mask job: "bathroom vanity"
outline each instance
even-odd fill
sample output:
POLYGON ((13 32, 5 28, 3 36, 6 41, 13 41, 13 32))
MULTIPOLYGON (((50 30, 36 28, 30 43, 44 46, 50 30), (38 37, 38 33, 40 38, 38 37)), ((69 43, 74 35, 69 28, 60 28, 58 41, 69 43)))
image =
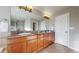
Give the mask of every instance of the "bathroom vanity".
POLYGON ((32 33, 18 34, 13 36, 9 36, 8 39, 7 52, 12 53, 29 53, 38 52, 51 44, 53 44, 55 40, 55 33, 53 32, 49 32, 47 33, 38 33, 32 34, 32 33))

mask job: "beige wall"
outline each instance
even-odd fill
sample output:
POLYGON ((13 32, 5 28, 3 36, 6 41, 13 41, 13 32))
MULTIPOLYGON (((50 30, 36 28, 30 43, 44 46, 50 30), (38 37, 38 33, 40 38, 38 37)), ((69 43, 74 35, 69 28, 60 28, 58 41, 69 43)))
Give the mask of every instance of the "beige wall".
POLYGON ((69 27, 73 27, 75 29, 70 29, 69 36, 69 47, 74 49, 78 51, 79 51, 79 7, 70 7, 66 9, 59 12, 55 14, 55 16, 63 14, 69 12, 70 14, 70 18, 69 23, 70 23, 69 27))
MULTIPOLYGON (((10 7, 6 6, 2 6, 4 7, 0 7, 0 18, 7 19, 10 26, 10 7)), ((6 44, 6 38, 0 38, 0 47, 4 47, 6 44)), ((4 36, 8 35, 8 33, 7 33, 0 33, 0 37, 1 35, 4 36)))

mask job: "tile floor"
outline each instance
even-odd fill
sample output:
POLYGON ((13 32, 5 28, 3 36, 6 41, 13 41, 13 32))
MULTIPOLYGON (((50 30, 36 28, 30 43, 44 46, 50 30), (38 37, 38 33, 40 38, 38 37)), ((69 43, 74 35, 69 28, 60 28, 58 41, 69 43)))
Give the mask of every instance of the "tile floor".
POLYGON ((39 53, 77 53, 77 51, 74 51, 74 50, 67 47, 63 45, 55 43, 56 44, 53 44, 40 51, 39 53))

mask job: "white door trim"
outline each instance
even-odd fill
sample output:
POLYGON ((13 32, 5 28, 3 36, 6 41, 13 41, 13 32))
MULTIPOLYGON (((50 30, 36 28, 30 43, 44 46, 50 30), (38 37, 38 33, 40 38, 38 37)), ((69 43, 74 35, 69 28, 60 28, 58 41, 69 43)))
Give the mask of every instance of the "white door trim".
MULTIPOLYGON (((66 15, 64 14, 68 15, 67 18, 67 25, 68 23, 67 27, 68 33, 67 39, 68 43, 67 42, 67 47, 69 47, 69 25, 70 21, 69 23, 70 19, 70 13, 68 12, 60 15, 59 16, 66 15)), ((56 17, 59 17, 57 16, 54 18, 56 19, 56 17)), ((59 42, 54 41, 57 43, 59 42)), ((56 20, 55 20, 55 21, 56 21, 56 20)))

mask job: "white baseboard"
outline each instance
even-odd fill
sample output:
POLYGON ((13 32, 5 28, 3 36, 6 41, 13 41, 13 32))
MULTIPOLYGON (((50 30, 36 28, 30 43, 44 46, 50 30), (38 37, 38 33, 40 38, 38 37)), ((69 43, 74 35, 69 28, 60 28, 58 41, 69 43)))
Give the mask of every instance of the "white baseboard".
MULTIPOLYGON (((66 46, 57 42, 55 42, 56 43, 64 46, 66 46)), ((66 47, 68 47, 67 45, 66 47)))
MULTIPOLYGON (((67 47, 74 50, 75 51, 79 52, 79 50, 76 49, 77 49, 69 46, 66 46, 67 47)), ((58 44, 60 44, 59 42, 58 44)), ((63 45, 61 44, 61 45, 63 45)), ((56 42, 57 43, 57 42, 56 42)), ((65 45, 64 46, 65 46, 65 45)))
POLYGON ((75 48, 69 46, 68 48, 72 49, 78 52, 79 52, 79 50, 78 50, 75 48))

